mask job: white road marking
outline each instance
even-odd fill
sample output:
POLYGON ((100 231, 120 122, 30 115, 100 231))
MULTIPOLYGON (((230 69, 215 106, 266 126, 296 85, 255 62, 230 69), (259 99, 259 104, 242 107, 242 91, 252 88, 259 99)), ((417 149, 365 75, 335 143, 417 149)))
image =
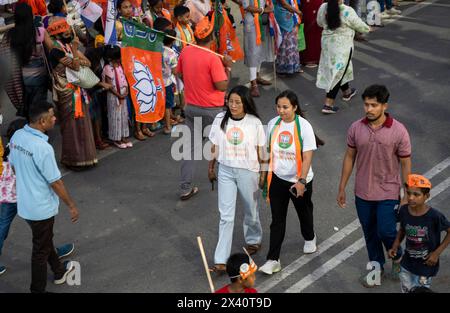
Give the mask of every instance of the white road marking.
POLYGON ((327 239, 318 245, 318 252, 311 254, 306 254, 302 256, 293 262, 285 268, 278 274, 267 280, 258 286, 258 290, 261 292, 266 292, 272 288, 286 278, 308 263, 312 260, 320 256, 324 252, 346 237, 354 231, 360 227, 360 223, 358 219, 355 220, 327 239))
MULTIPOLYGON (((364 238, 361 238, 348 247, 344 250, 332 258, 312 273, 308 275, 304 278, 286 290, 285 292, 300 292, 318 280, 327 273, 332 270, 339 265, 344 261, 353 255, 365 246, 364 238)), ((429 200, 436 196, 445 190, 450 186, 450 177, 432 189, 431 195, 429 200)))
POLYGON ((426 173, 423 175, 429 179, 431 179, 438 174, 448 167, 450 166, 450 157, 449 157, 438 164, 431 169, 426 173))
POLYGON ((339 265, 344 261, 353 255, 365 246, 364 238, 361 238, 324 264, 310 274, 305 277, 284 292, 289 293, 299 293, 319 279, 333 269, 339 265))
MULTIPOLYGON (((317 257, 353 232, 360 227, 359 219, 355 219, 355 220, 327 239, 318 245, 318 250, 316 253, 303 255, 291 263, 280 272, 274 275, 259 285, 258 290, 261 292, 267 292, 282 281, 297 271, 302 267, 317 257)), ((425 173, 424 176, 430 179, 446 169, 450 164, 450 156, 425 173)), ((432 190, 430 200, 446 189, 450 186, 450 177, 448 179, 434 187, 432 190)))

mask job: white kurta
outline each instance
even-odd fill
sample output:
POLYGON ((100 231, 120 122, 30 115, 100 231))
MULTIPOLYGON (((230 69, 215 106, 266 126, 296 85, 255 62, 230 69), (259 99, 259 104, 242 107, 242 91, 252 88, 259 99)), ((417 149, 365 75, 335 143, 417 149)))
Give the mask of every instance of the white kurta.
POLYGON ((369 26, 359 18, 353 8, 343 4, 340 5, 340 12, 341 26, 334 30, 330 30, 327 25, 326 19, 327 3, 325 3, 320 6, 317 17, 317 24, 323 28, 321 43, 321 52, 319 68, 318 67, 316 86, 321 89, 325 89, 327 93, 334 88, 339 81, 343 78, 341 85, 353 80, 353 68, 351 60, 349 60, 350 52, 355 49, 353 43, 355 32, 365 33, 369 32, 369 26), (347 71, 344 73, 347 63, 349 63, 347 71))

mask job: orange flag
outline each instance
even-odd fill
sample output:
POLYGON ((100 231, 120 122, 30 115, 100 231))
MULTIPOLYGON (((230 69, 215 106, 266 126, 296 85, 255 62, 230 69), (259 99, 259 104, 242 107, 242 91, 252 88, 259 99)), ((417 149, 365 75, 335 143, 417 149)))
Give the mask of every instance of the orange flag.
POLYGON ((130 94, 135 109, 137 122, 148 123, 153 123, 159 121, 164 117, 165 109, 165 95, 164 84, 162 74, 162 62, 163 42, 164 34, 155 31, 141 24, 122 19, 123 27, 123 33, 121 55, 122 63, 128 83, 130 87, 130 94))

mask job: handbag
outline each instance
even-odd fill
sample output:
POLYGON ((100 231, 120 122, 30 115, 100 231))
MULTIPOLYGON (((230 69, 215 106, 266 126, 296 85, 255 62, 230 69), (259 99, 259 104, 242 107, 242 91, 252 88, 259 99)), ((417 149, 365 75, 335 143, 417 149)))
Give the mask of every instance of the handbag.
POLYGON ((85 89, 89 89, 92 88, 100 82, 100 80, 90 68, 86 66, 80 66, 80 70, 76 71, 68 67, 66 67, 66 77, 68 82, 78 86, 85 89))

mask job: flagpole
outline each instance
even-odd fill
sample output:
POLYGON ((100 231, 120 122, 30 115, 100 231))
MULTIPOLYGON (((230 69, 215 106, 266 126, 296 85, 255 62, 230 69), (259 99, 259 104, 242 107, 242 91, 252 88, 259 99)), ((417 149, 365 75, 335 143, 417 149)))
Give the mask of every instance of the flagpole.
POLYGON ((215 291, 210 272, 208 267, 208 263, 207 262, 206 257, 203 246, 201 237, 199 236, 197 236, 197 240, 198 244, 201 254, 205 270, 209 284, 211 292, 212 293, 216 292, 215 291))
MULTIPOLYGON (((222 58, 224 58, 224 55, 222 55, 211 50, 207 48, 194 44, 190 43, 178 38, 167 34, 163 32, 159 32, 162 33, 167 37, 172 39, 177 40, 188 45, 196 47, 200 49, 216 55, 222 58)), ((233 60, 231 61, 234 63, 237 61, 233 60)), ((155 29, 154 31, 156 31, 155 29)))

